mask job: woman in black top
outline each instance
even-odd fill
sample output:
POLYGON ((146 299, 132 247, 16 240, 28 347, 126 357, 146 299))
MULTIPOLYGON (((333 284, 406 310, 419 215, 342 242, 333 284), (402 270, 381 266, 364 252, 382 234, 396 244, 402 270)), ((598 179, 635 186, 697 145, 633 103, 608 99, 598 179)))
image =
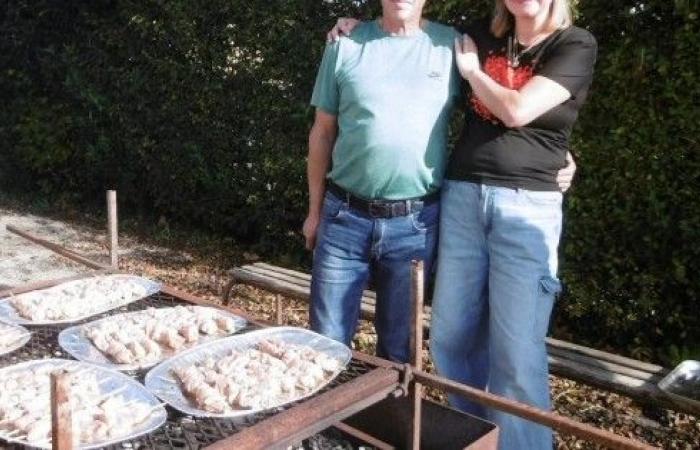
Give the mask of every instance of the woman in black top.
MULTIPOLYGON (((497 0, 494 19, 469 26, 455 45, 457 65, 468 89, 468 104, 463 131, 449 162, 447 179, 443 186, 436 286, 432 312, 431 349, 438 371, 443 375, 543 409, 550 409, 547 356, 544 340, 553 303, 561 288, 557 276, 557 250, 560 236, 562 195, 556 181, 557 171, 564 166, 572 127, 590 86, 597 45, 589 32, 571 25, 571 15, 566 0, 497 0)), ((550 429, 496 410, 487 410, 456 396, 449 400, 460 409, 486 416, 500 425, 500 449, 551 450, 552 434, 550 429)))

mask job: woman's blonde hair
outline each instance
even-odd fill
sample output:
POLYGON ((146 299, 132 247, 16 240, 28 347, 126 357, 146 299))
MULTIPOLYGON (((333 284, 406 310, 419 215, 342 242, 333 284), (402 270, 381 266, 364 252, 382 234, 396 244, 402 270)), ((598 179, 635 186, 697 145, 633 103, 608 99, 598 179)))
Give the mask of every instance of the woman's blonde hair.
MULTIPOLYGON (((549 18, 548 31, 552 31, 569 27, 573 23, 571 6, 569 0, 552 0, 550 7, 550 13, 549 18)), ((495 0, 495 7, 493 17, 491 24, 491 32, 499 38, 504 36, 514 25, 514 18, 506 6, 504 0, 495 0)))

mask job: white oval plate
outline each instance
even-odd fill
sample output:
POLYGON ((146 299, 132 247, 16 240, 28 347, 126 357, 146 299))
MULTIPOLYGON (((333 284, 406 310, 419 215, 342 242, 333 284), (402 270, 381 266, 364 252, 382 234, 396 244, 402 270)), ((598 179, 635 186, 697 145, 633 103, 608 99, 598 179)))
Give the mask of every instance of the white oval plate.
MULTIPOLYGON (((63 349, 76 359, 98 365, 106 368, 124 371, 140 370, 150 368, 168 358, 201 344, 228 337, 231 335, 217 336, 201 336, 198 342, 186 345, 185 350, 173 351, 164 350, 161 359, 153 361, 131 364, 122 364, 114 363, 94 346, 90 339, 84 335, 84 330, 104 322, 113 320, 118 317, 133 316, 142 314, 147 310, 142 310, 114 315, 84 324, 65 329, 58 335, 58 343, 63 349)), ((211 308, 225 316, 230 317, 237 323, 233 335, 248 325, 246 320, 223 309, 211 308)))
POLYGON ((127 275, 117 274, 115 275, 105 275, 70 281, 45 289, 33 291, 2 299, 0 299, 0 320, 20 325, 47 325, 66 324, 80 321, 105 312, 128 304, 159 292, 161 288, 161 284, 142 277, 127 275), (137 298, 123 298, 107 304, 97 306, 92 309, 86 308, 86 313, 76 317, 58 320, 51 320, 35 321, 22 317, 12 305, 10 300, 14 297, 33 296, 40 295, 46 297, 46 301, 52 301, 50 297, 53 292, 57 292, 73 285, 84 283, 87 280, 95 278, 111 278, 128 280, 139 284, 146 289, 146 294, 137 298))
POLYGON ((186 414, 201 417, 230 418, 240 417, 289 404, 310 396, 317 392, 333 380, 341 372, 342 368, 331 376, 326 382, 310 392, 283 403, 266 408, 243 410, 220 414, 214 413, 197 408, 185 395, 181 389, 180 384, 173 372, 173 368, 195 364, 208 357, 221 357, 227 355, 233 350, 243 350, 253 347, 262 340, 274 338, 290 344, 305 345, 339 360, 343 368, 350 362, 352 355, 351 350, 343 344, 306 329, 290 327, 274 327, 241 334, 202 345, 167 360, 149 371, 145 378, 145 385, 148 390, 176 409, 186 414))
POLYGON ((14 344, 4 347, 0 346, 0 356, 10 353, 24 346, 31 338, 31 334, 28 330, 23 327, 13 324, 5 323, 0 321, 0 336, 4 333, 9 332, 13 330, 19 331, 17 339, 12 343, 14 344))
MULTIPOLYGON (((154 408, 149 421, 142 424, 140 428, 129 434, 118 438, 79 446, 80 449, 92 449, 104 447, 135 438, 139 436, 153 432, 164 424, 167 418, 167 414, 165 409, 156 398, 139 383, 126 375, 91 364, 77 361, 61 359, 44 359, 25 362, 0 369, 0 379, 12 373, 34 369, 48 365, 57 369, 72 370, 87 370, 95 372, 100 382, 100 390, 105 395, 120 389, 120 394, 128 401, 140 401, 154 408)), ((0 430, 0 439, 13 444, 18 444, 35 448, 50 449, 51 445, 39 445, 30 443, 23 439, 8 437, 5 430, 0 430)))

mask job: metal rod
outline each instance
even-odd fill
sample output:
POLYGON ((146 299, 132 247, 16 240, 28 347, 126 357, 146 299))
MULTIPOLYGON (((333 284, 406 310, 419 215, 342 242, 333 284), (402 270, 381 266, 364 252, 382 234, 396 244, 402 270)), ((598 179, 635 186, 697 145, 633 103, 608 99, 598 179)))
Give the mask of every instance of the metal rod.
MULTIPOLYGON (((423 261, 412 260, 411 264, 411 279, 412 283, 411 296, 412 315, 410 339, 410 363, 414 369, 422 370, 423 324, 424 284, 424 265, 423 261)), ((420 449, 421 426, 422 412, 422 386, 418 383, 414 383, 410 389, 411 405, 411 422, 408 428, 409 435, 407 441, 409 449, 416 450, 420 449)))
POLYGON ((590 426, 553 412, 546 411, 508 399, 432 374, 421 371, 415 371, 413 375, 416 382, 462 395, 476 402, 526 419, 581 438, 604 445, 613 449, 636 450, 647 450, 657 448, 647 444, 618 435, 611 432, 590 426))
MULTIPOLYGON (((109 266, 98 263, 82 256, 57 244, 52 243, 46 240, 36 237, 13 226, 7 224, 6 229, 28 240, 46 248, 56 253, 67 257, 88 267, 98 269, 95 273, 79 275, 72 277, 27 284, 0 291, 0 298, 9 295, 15 295, 21 293, 56 285, 62 282, 103 274, 120 273, 109 266)), ((227 310, 244 318, 252 324, 259 326, 271 326, 269 322, 256 319, 245 312, 239 309, 221 305, 213 302, 207 301, 168 285, 163 285, 161 290, 164 294, 179 298, 187 302, 204 306, 209 306, 227 310)))
POLYGON ((28 240, 51 250, 58 254, 80 263, 92 269, 105 270, 112 270, 112 267, 95 262, 61 246, 50 242, 32 235, 11 225, 6 225, 6 229, 10 232, 14 233, 28 240))
POLYGON ((244 311, 233 307, 220 305, 221 304, 206 300, 175 288, 164 283, 161 287, 162 293, 182 300, 193 304, 221 309, 229 311, 244 318, 251 324, 263 327, 268 327, 274 324, 267 321, 260 320, 253 317, 244 311))
POLYGON ((319 432, 356 413, 386 398, 398 386, 399 372, 390 369, 377 368, 331 390, 284 411, 243 430, 236 434, 206 447, 210 450, 223 450, 230 449, 243 450, 264 449, 268 450, 283 449, 319 432))
POLYGON ((65 277, 49 280, 45 280, 23 284, 5 289, 0 290, 0 298, 16 295, 31 291, 49 288, 62 283, 91 277, 99 275, 105 275, 115 272, 111 270, 98 270, 98 271, 65 277))
POLYGON ((109 245, 110 263, 113 268, 118 269, 118 229, 117 222, 118 224, 117 207, 117 194, 115 190, 108 190, 106 196, 108 215, 108 229, 109 245))
POLYGON ((362 431, 358 429, 341 422, 334 425, 334 427, 343 432, 379 450, 395 450, 395 447, 362 431))
POLYGON ((283 300, 281 295, 276 295, 275 302, 275 322, 277 326, 282 325, 283 321, 283 300))
POLYGON ((72 414, 70 402, 70 374, 66 371, 56 371, 51 374, 51 400, 52 422, 52 450, 71 450, 73 446, 72 414))

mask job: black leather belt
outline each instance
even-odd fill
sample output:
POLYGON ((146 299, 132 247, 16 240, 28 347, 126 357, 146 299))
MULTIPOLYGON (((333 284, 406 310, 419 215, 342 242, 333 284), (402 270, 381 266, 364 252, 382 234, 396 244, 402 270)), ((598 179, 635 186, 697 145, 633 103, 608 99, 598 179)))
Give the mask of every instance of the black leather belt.
POLYGON ((329 181, 326 187, 328 191, 347 202, 350 207, 363 212, 373 218, 389 218, 405 216, 412 213, 420 211, 423 207, 439 200, 439 192, 437 191, 422 197, 403 200, 370 200, 359 197, 351 193, 334 183, 329 181))

